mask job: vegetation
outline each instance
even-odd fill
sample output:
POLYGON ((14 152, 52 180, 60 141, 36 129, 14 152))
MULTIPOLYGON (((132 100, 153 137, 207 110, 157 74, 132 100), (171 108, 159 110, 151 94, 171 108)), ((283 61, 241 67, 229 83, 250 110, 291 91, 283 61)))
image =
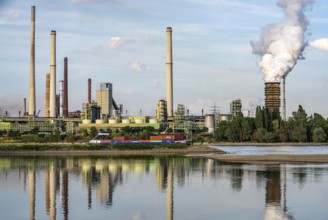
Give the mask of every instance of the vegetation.
POLYGON ((309 117, 301 105, 300 105, 297 111, 292 113, 292 116, 287 121, 283 121, 280 116, 279 109, 274 109, 272 112, 265 108, 257 107, 255 118, 243 117, 242 113, 238 116, 233 118, 230 123, 222 122, 219 124, 215 134, 215 140, 219 142, 249 142, 249 141, 262 143, 295 142, 313 142, 322 143, 327 142, 328 132, 328 120, 324 118, 319 114, 315 113, 309 117))

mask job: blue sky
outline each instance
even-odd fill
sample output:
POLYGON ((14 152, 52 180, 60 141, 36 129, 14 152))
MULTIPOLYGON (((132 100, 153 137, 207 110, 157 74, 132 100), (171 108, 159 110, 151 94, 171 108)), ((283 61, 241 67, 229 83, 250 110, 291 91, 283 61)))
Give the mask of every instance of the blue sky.
MULTIPOLYGON (((31 4, 36 6, 36 80, 37 110, 41 110, 40 115, 44 116, 45 76, 49 72, 50 54, 50 30, 57 30, 57 80, 63 79, 63 57, 69 57, 69 111, 81 109, 81 104, 87 100, 87 79, 92 78, 93 99, 95 99, 95 92, 101 82, 113 82, 113 95, 117 103, 123 104, 129 115, 138 115, 140 111, 147 115, 154 115, 157 102, 160 98, 165 98, 166 27, 170 25, 173 29, 174 108, 179 104, 184 104, 192 114, 200 114, 202 108, 208 114, 215 102, 223 114, 229 112, 229 103, 238 97, 242 100, 243 110, 254 112, 256 105, 264 105, 264 84, 263 75, 257 64, 260 58, 253 54, 250 42, 258 39, 263 27, 270 23, 282 22, 284 17, 282 9, 276 6, 276 1, 252 0, 245 1, 231 0, 98 0, 1 0, 0 5, 0 83, 1 87, 0 100, 0 111, 8 110, 13 115, 18 115, 18 111, 23 109, 23 97, 28 98, 29 91, 30 17, 31 4)), ((328 53, 308 47, 304 52, 305 60, 300 60, 287 78, 287 117, 301 104, 309 114, 316 112, 328 118, 328 105, 327 101, 328 87, 328 53)), ((306 10, 306 14, 310 22, 307 34, 309 41, 328 36, 328 2, 324 0, 317 0, 314 4, 306 10)))

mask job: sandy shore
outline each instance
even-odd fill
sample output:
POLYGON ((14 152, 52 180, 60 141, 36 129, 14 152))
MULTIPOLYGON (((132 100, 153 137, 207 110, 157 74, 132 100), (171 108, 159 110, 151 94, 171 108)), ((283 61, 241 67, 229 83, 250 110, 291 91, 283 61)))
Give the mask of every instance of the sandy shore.
POLYGON ((214 154, 210 155, 201 155, 198 157, 208 158, 217 160, 221 161, 239 163, 263 164, 273 164, 294 163, 328 163, 328 154, 306 155, 292 155, 288 154, 278 155, 241 155, 221 154, 214 154))
POLYGON ((149 156, 150 155, 186 155, 195 154, 200 155, 205 154, 211 154, 215 153, 216 154, 223 153, 222 151, 205 146, 196 146, 194 147, 190 147, 186 149, 169 149, 147 150, 93 150, 91 151, 87 150, 83 151, 71 150, 60 150, 56 151, 52 150, 46 151, 0 151, 0 156, 11 156, 9 155, 18 156, 37 156, 41 155, 56 156, 71 156, 78 155, 76 156, 83 155, 102 156, 111 155, 115 156, 122 155, 141 155, 139 156, 145 155, 149 156))

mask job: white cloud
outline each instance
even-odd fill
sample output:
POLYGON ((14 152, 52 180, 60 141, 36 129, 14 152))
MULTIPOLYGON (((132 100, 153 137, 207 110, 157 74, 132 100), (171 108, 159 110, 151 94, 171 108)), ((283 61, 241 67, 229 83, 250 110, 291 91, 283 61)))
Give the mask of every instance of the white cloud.
POLYGON ((129 63, 128 66, 129 69, 137 72, 143 72, 151 69, 150 67, 137 61, 133 61, 129 63))
POLYGON ((130 38, 124 38, 116 36, 110 39, 109 46, 112 49, 116 49, 124 46, 128 44, 133 42, 134 40, 130 38))
POLYGON ((8 21, 10 22, 14 22, 19 20, 19 19, 22 15, 23 14, 19 11, 11 11, 9 14, 8 21))
POLYGON ((311 46, 318 49, 328 51, 328 38, 323 38, 316 40, 310 43, 310 47, 311 46))

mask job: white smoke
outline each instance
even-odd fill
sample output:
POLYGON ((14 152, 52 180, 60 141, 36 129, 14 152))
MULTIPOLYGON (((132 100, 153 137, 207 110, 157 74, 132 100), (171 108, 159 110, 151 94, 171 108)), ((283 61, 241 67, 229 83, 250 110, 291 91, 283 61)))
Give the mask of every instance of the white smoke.
POLYGON ((294 67, 298 59, 302 57, 302 53, 307 43, 304 35, 306 31, 308 24, 309 23, 304 14, 304 10, 309 4, 313 3, 313 0, 278 0, 277 5, 284 9, 285 15, 284 23, 280 24, 270 24, 265 27, 262 32, 259 40, 251 43, 253 49, 253 53, 262 56, 259 65, 264 74, 264 80, 267 82, 279 82, 283 76, 286 76, 294 67))
POLYGON ((328 51, 328 38, 320 38, 322 39, 318 39, 310 43, 310 46, 318 49, 328 51))

